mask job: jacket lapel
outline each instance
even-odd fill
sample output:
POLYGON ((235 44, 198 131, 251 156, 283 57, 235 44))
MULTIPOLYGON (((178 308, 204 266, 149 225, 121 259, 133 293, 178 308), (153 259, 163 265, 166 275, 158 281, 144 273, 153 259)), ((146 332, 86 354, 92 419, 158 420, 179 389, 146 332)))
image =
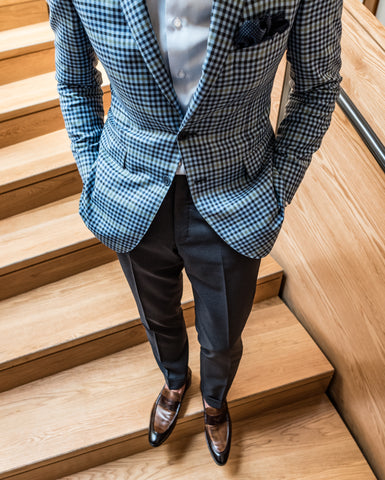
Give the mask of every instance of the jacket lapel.
MULTIPOLYGON (((214 83, 228 54, 232 44, 238 22, 241 16, 245 0, 213 0, 213 4, 210 23, 206 57, 202 69, 202 75, 182 123, 181 128, 187 123, 207 95, 211 87, 214 83)), ((120 0, 123 11, 133 36, 150 71, 157 82, 161 90, 171 103, 181 112, 180 106, 170 76, 164 63, 156 37, 154 33, 146 5, 146 0, 120 0)))
POLYGON ((168 99, 171 104, 181 111, 177 97, 169 74, 163 60, 160 50, 159 45, 152 27, 145 0, 120 0, 123 12, 133 37, 137 43, 140 51, 149 69, 163 93, 168 99))
POLYGON ((202 76, 191 100, 187 111, 182 123, 181 128, 189 121, 191 117, 197 110, 199 106, 208 94, 211 87, 215 82, 221 70, 221 68, 231 48, 238 23, 242 13, 245 0, 213 0, 213 3, 207 49, 207 54, 202 69, 202 76))

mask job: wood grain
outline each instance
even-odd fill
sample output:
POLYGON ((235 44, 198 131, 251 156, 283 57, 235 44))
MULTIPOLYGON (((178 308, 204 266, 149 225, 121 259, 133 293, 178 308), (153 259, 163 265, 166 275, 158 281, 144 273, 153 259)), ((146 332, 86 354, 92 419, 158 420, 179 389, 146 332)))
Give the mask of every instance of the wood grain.
POLYGON ((81 181, 70 147, 70 143, 67 132, 63 129, 3 148, 1 152, 0 171, 0 192, 2 200, 0 204, 0 220, 18 214, 29 209, 33 209, 46 204, 80 192, 82 187, 81 181))
POLYGON ((6 147, 30 139, 64 128, 64 123, 60 108, 57 106, 49 109, 39 111, 31 114, 5 121, 0 124, 0 148, 6 147))
MULTIPOLYGON (((34 380, 134 345, 145 340, 145 334, 140 324, 138 311, 130 289, 122 272, 119 262, 115 261, 41 287, 27 293, 0 302, 0 382, 0 392, 34 380)), ((262 259, 257 284, 255 302, 264 300, 278 294, 282 277, 282 268, 269 256, 262 259)), ((184 287, 182 300, 186 323, 190 326, 194 323, 193 306, 193 296, 190 282, 184 274, 184 287)))
POLYGON ((61 251, 59 256, 53 256, 42 262, 32 264, 22 269, 13 271, 0 277, 0 301, 9 298, 58 280, 94 267, 100 265, 110 262, 114 259, 114 252, 100 243, 94 243, 89 242, 82 248, 70 248, 66 249, 67 253, 61 251))
POLYGON ((384 314, 385 310, 385 218, 384 214, 385 196, 385 178, 384 174, 341 111, 337 107, 330 129, 326 135, 321 150, 316 154, 301 186, 292 203, 286 210, 286 217, 282 231, 274 248, 272 254, 283 267, 286 275, 283 292, 284 299, 323 350, 337 370, 330 389, 330 394, 379 478, 385 478, 385 401, 385 348, 384 314))
POLYGON ((358 0, 344 0, 344 8, 354 19, 357 24, 362 26, 365 30, 377 43, 379 47, 383 50, 385 50, 385 30, 384 26, 362 3, 358 0))
MULTIPOLYGON (((2 101, 0 111, 0 122, 32 113, 41 110, 47 109, 59 105, 59 96, 57 90, 57 83, 55 77, 55 72, 53 71, 1 86, 0 93, 2 97, 2 101)), ((103 69, 99 67, 104 79, 102 86, 104 91, 109 90, 109 85, 107 77, 103 69)))
POLYGON ((14 56, 0 61, 0 85, 2 85, 28 78, 29 77, 55 70, 55 53, 52 47, 33 52, 24 54, 20 56, 14 56))
MULTIPOLYGON (((5 147, 56 131, 64 128, 64 122, 59 105, 55 107, 37 111, 28 115, 24 115, 5 121, 0 124, 0 148, 5 147)), ((104 92, 103 100, 105 112, 109 109, 111 101, 111 95, 109 91, 104 92)))
POLYGON ((363 3, 370 11, 371 13, 375 15, 377 11, 379 0, 364 0, 363 3))
POLYGON ((71 152, 70 143, 67 132, 63 129, 6 147, 2 148, 1 152, 0 169, 0 193, 4 193, 53 176, 69 172, 76 169, 75 162, 71 152))
MULTIPOLYGON (((362 25, 358 23, 348 10, 345 9, 343 17, 342 58, 342 69, 341 73, 343 77, 342 86, 346 92, 373 129, 384 145, 385 143, 385 133, 384 129, 385 121, 384 95, 385 75, 385 33, 382 47, 380 47, 376 40, 372 38, 362 25)), ((382 27, 382 31, 385 32, 385 27, 382 27)))
POLYGON ((42 22, 37 24, 0 32, 0 85, 7 84, 55 70, 54 34, 48 22, 42 22))
POLYGON ((52 48, 54 40, 54 33, 50 27, 49 22, 47 21, 35 24, 0 32, 0 60, 29 53, 46 48, 52 48))
POLYGON ((98 241, 86 227, 78 214, 79 195, 75 195, 0 221, 0 228, 2 249, 0 255, 0 276, 58 256, 57 252, 61 251, 64 255, 72 250, 94 244, 98 241))
MULTIPOLYGON (((52 353, 70 341, 73 346, 85 337, 90 340, 120 328, 129 320, 138 319, 138 312, 132 295, 117 259, 110 263, 56 282, 27 293, 0 302, 0 336, 1 340, 0 357, 1 369, 31 360, 43 350, 51 349, 48 353, 52 353), (32 335, 36 330, 41 331, 40 335, 32 335)), ((266 257, 261 262, 260 273, 257 283, 258 287, 276 276, 281 269, 271 257, 266 257)), ((185 276, 183 299, 184 303, 192 301, 191 285, 185 276)))
MULTIPOLYGON (((361 453, 351 438, 348 431, 328 400, 326 396, 309 398, 291 405, 261 414, 254 418, 237 422, 233 425, 233 437, 232 448, 228 463, 221 469, 219 478, 224 479, 283 480, 376 480, 361 453)), ((187 433, 179 442, 172 441, 156 450, 150 450, 61 479, 64 480, 141 480, 149 478, 156 480, 188 480, 192 478, 204 480, 218 477, 218 468, 212 460, 208 451, 201 425, 199 434, 192 436, 187 433)))
POLYGON ((27 208, 32 209, 37 208, 43 205, 81 192, 82 184, 80 176, 77 170, 74 170, 39 181, 35 183, 31 183, 23 187, 20 187, 1 194, 0 213, 0 220, 24 212, 27 208))
MULTIPOLYGON (((60 108, 59 99, 55 77, 55 72, 47 73, 8 84, 0 86, 0 94, 3 100, 1 104, 0 113, 0 148, 12 145, 16 143, 20 142, 64 128, 64 124, 60 108)), ((104 94, 103 100, 105 111, 108 111, 111 101, 110 89, 107 77, 101 66, 100 69, 105 80, 102 87, 104 94)))
MULTIPOLYGON (((1 438, 0 478, 34 469, 50 463, 55 471, 57 463, 69 458, 121 443, 132 438, 147 436, 148 415, 156 393, 162 384, 162 376, 152 357, 149 344, 145 343, 126 350, 18 388, 3 393, 0 397, 0 429, 7 432, 7 436, 1 438), (136 393, 140 391, 140 403, 137 398, 136 393)), ((314 384, 319 394, 319 385, 315 380, 330 379, 333 369, 327 360, 292 314, 279 299, 275 298, 255 305, 246 327, 244 355, 238 373, 228 398, 231 406, 236 409, 246 403, 281 392, 281 401, 287 401, 286 394, 307 383, 314 384)), ((191 420, 198 421, 201 414, 201 399, 199 393, 199 349, 194 328, 189 328, 190 362, 193 373, 193 384, 186 397, 186 405, 180 423, 191 420)), ((47 472, 45 479, 54 478, 47 472)))
POLYGON ((2 0, 0 6, 0 31, 12 29, 31 24, 42 22, 48 20, 48 11, 47 4, 44 0, 20 1, 10 1, 2 0))

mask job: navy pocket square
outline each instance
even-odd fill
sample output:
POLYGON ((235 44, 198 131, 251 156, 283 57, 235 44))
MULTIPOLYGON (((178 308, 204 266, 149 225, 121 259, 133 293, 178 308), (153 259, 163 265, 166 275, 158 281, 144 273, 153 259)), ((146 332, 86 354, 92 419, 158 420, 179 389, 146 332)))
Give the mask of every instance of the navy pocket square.
POLYGON ((254 19, 248 20, 241 24, 236 33, 234 40, 234 44, 238 50, 239 49, 259 44, 271 37, 277 33, 282 33, 289 27, 289 23, 285 16, 285 12, 281 11, 275 14, 263 13, 254 19))

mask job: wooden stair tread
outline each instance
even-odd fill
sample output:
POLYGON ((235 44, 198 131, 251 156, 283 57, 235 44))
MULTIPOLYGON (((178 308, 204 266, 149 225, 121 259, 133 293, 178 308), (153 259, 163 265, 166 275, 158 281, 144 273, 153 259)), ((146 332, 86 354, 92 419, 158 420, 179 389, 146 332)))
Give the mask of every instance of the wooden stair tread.
POLYGON ((12 190, 47 178, 65 173, 69 171, 76 170, 76 165, 71 151, 69 138, 66 131, 63 129, 6 147, 2 148, 1 152, 0 173, 1 182, 0 187, 0 193, 12 190))
POLYGON ((98 241, 86 227, 78 214, 78 207, 79 195, 76 194, 40 207, 0 220, 0 238, 2 245, 0 253, 0 276, 55 257, 86 246, 98 243, 98 241))
POLYGON ((61 255, 80 248, 99 242, 85 226, 78 213, 78 207, 79 195, 74 195, 69 197, 5 219, 0 220, 0 239, 2 246, 0 257, 0 276, 5 274, 48 259, 61 255))
MULTIPOLYGON (((140 323, 138 311, 133 296, 117 260, 44 286, 20 295, 3 300, 0 304, 0 370, 14 366, 77 344, 81 341, 87 341, 127 327, 127 323, 133 326, 140 323)), ((258 280, 258 286, 282 274, 282 268, 269 256, 262 259, 258 280)), ((184 273, 184 286, 182 304, 186 307, 193 302, 191 284, 184 273)))
MULTIPOLYGON (((325 394, 266 412, 250 419, 233 422, 233 442, 228 462, 220 471, 220 478, 227 479, 280 480, 376 480, 374 475, 348 430, 325 394)), ((62 480, 138 480, 144 479, 165 480, 181 480, 218 478, 218 468, 210 457, 203 432, 195 435, 185 435, 185 441, 172 442, 172 436, 164 446, 139 453, 62 478, 62 480)))
POLYGON ((25 26, 0 32, 0 60, 41 50, 54 47, 54 33, 50 27, 49 22, 41 22, 34 24, 25 26))
MULTIPOLYGON (((0 459, 0 478, 76 455, 83 451, 95 450, 120 441, 126 438, 146 435, 150 410, 155 397, 163 382, 161 374, 152 356, 149 344, 145 343, 114 354, 8 391, 0 394, 0 430, 8 434, 0 439, 2 455, 0 459)), ((228 398, 232 406, 279 394, 283 394, 304 384, 326 378, 330 380, 333 369, 325 357, 301 325, 279 298, 275 298, 255 304, 244 332, 244 355, 236 378, 228 398)), ((199 351, 194 327, 188 329, 190 341, 190 364, 193 371, 193 384, 187 395, 186 410, 179 423, 183 423, 201 414, 201 399, 199 393, 199 351)))
POLYGON ((1 148, 0 175, 0 193, 2 193, 35 183, 48 178, 77 170, 76 164, 71 149, 70 142, 66 129, 62 129, 5 147, 1 148))
POLYGON ((2 7, 16 5, 24 3, 30 3, 34 1, 35 0, 0 0, 0 8, 2 7))
MULTIPOLYGON (((44 74, 39 75, 0 86, 0 96, 2 99, 0 111, 0 122, 59 105, 59 98, 57 90, 57 83, 55 77, 55 72, 49 72, 44 74)), ((106 73, 99 62, 97 69, 102 72, 103 79, 103 83, 102 87, 104 91, 109 91, 109 85, 106 73)))
POLYGON ((26 25, 43 22, 48 20, 48 6, 46 0, 0 0, 0 31, 4 31, 26 25))

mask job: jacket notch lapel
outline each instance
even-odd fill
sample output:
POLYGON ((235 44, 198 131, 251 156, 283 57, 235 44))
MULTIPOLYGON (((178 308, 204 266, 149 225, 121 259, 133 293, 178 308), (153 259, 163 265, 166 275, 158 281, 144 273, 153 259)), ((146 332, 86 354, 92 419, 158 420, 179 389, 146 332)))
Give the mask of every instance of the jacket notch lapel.
POLYGON ((189 121, 209 92, 211 87, 215 82, 219 74, 232 45, 238 23, 242 13, 245 0, 213 0, 213 4, 211 16, 206 58, 202 67, 202 76, 191 100, 187 111, 182 123, 181 128, 189 121))
POLYGON ((155 35, 145 1, 146 0, 120 0, 121 6, 132 35, 136 42, 147 66, 163 93, 174 107, 181 111, 179 103, 169 74, 163 60, 157 39, 155 35))

